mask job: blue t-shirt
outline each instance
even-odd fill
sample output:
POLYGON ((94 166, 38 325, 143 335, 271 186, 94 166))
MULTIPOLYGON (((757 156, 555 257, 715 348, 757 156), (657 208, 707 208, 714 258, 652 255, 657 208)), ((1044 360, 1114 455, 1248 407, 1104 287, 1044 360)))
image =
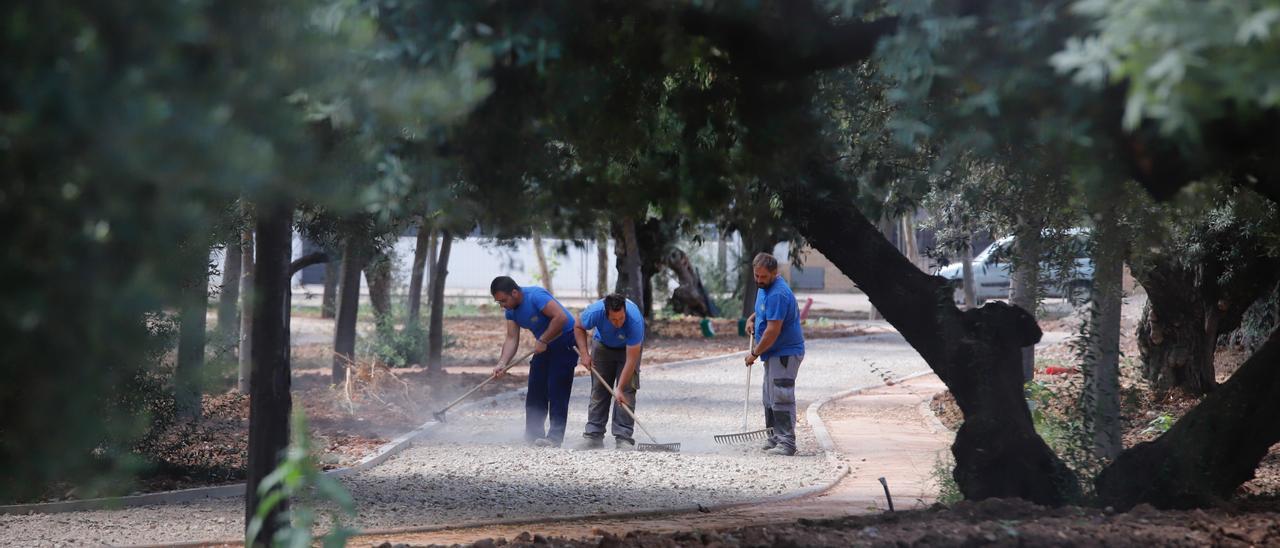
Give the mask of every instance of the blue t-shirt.
POLYGON ((505 311, 505 319, 513 321, 519 326, 530 330, 534 336, 540 339, 550 323, 550 318, 542 313, 542 309, 550 302, 554 302, 564 310, 567 320, 562 330, 561 335, 572 332, 574 321, 573 317, 551 294, 540 286, 520 287, 523 298, 521 304, 514 309, 505 311))
POLYGON ((785 279, 779 275, 768 288, 758 288, 755 306, 755 339, 758 344, 766 327, 766 322, 772 320, 782 320, 781 331, 771 347, 760 356, 764 361, 773 357, 803 355, 805 351, 797 301, 785 279))
POLYGON ((645 329, 643 317, 637 305, 627 298, 624 309, 626 317, 621 328, 616 328, 608 319, 603 299, 593 303, 586 308, 581 315, 582 329, 589 331, 595 329, 594 339, 611 348, 619 348, 627 346, 638 345, 643 342, 645 329))

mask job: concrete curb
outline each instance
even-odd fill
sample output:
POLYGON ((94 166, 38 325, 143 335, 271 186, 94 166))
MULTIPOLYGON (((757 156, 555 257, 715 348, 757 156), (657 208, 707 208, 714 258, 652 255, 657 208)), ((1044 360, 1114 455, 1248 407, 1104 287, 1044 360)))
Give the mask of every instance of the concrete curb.
MULTIPOLYGON (((203 499, 243 495, 247 486, 242 482, 234 484, 150 493, 138 495, 44 503, 9 505, 0 506, 0 514, 53 513, 94 510, 118 509, 157 504, 171 504, 203 499)), ((442 423, 431 420, 381 446, 373 453, 364 457, 354 465, 324 472, 332 477, 341 477, 372 468, 410 447, 417 438, 432 431, 442 423)), ((525 393, 525 389, 516 389, 465 404, 451 411, 455 413, 521 396, 525 393)), ((742 355, 743 351, 709 357, 678 361, 654 365, 651 369, 700 365, 742 355)))
MULTIPOLYGON (((702 512, 719 511, 742 507, 783 502, 818 495, 830 490, 851 473, 851 467, 841 461, 828 429, 820 416, 820 408, 829 402, 847 397, 863 391, 884 386, 884 382, 850 389, 824 397, 810 404, 806 410, 806 419, 812 429, 827 462, 835 465, 836 471, 827 482, 786 494, 763 498, 729 502, 708 506, 696 504, 678 507, 628 512, 581 514, 550 517, 533 517, 467 521, 457 523, 425 526, 412 526, 366 530, 360 532, 359 536, 368 536, 424 533, 473 528, 515 526, 529 524, 550 524, 584 520, 607 520, 625 518, 639 518, 702 512)), ((238 545, 241 541, 206 541, 159 545, 138 545, 134 547, 153 546, 184 547, 238 545)), ((894 384, 931 374, 933 370, 925 370, 893 380, 894 384)), ((687 361, 685 365, 740 355, 745 352, 687 361)), ((476 402, 471 405, 481 405, 516 392, 512 391, 476 402)), ((683 362, 673 362, 665 365, 677 365, 683 362)))
MULTIPOLYGON (((545 518, 516 518, 501 520, 487 520, 440 525, 380 529, 361 531, 360 536, 368 536, 434 532, 459 529, 559 523, 583 520, 605 520, 623 518, 636 518, 689 513, 718 511, 748 506, 777 503, 821 494, 833 488, 851 472, 851 468, 839 460, 839 456, 825 423, 820 416, 820 408, 827 403, 870 389, 883 386, 883 383, 849 389, 820 399, 810 404, 806 410, 806 419, 813 431, 826 460, 835 466, 836 471, 827 482, 782 495, 749 500, 728 502, 710 506, 698 504, 680 507, 630 512, 583 514, 545 518)), ((908 375, 895 380, 894 384, 933 373, 930 369, 908 375)), ((744 354, 744 351, 723 356, 691 360, 686 365, 744 354)), ((207 543, 194 543, 189 546, 199 546, 207 543)), ((681 362, 673 362, 665 365, 674 365, 681 362)))

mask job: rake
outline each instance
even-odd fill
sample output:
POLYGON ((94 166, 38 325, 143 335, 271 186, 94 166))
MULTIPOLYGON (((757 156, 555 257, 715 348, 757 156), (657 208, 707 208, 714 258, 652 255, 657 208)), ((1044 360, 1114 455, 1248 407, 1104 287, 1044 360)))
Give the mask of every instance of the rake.
MULTIPOLYGON (((743 432, 731 434, 715 435, 713 440, 717 443, 730 445, 741 444, 770 439, 773 434, 773 428, 768 428, 752 431, 747 431, 751 381, 751 365, 747 365, 746 386, 744 399, 742 425, 743 432)), ((748 353, 751 349, 752 339, 748 335, 748 353)))
POLYGON ((635 425, 640 428, 652 443, 638 443, 636 449, 640 451, 665 452, 680 452, 681 443, 658 443, 656 439, 640 422, 632 410, 624 402, 619 401, 613 389, 595 369, 589 369, 594 377, 605 389, 609 391, 618 407, 622 408, 632 419, 635 425))
MULTIPOLYGON (((460 396, 441 410, 433 413, 433 417, 439 422, 443 423, 446 422, 446 412, 455 406, 475 392, 497 378, 496 372, 460 396)), ((518 358, 508 361, 500 371, 505 372, 518 363, 523 361, 533 354, 533 350, 530 350, 518 358)))

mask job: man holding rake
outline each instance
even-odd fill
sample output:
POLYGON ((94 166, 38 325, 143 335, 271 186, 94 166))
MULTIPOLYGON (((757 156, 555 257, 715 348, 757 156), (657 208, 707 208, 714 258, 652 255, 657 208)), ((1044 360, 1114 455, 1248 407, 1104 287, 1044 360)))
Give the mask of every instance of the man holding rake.
POLYGON ((758 358, 764 360, 765 370, 762 399, 765 409, 766 427, 773 427, 773 435, 762 448, 770 455, 790 456, 796 453, 795 427, 796 415, 795 382, 805 349, 797 301, 785 279, 778 275, 778 264, 775 257, 767 253, 759 253, 752 261, 754 279, 758 286, 755 309, 747 321, 748 328, 756 342, 744 360, 748 367, 758 358))
POLYGON ((628 450, 636 447, 633 435, 634 419, 618 406, 625 404, 634 411, 636 392, 639 386, 639 366, 645 327, 641 311, 635 303, 617 294, 611 294, 589 306, 583 311, 574 327, 574 331, 580 363, 589 370, 593 369, 615 389, 613 395, 604 385, 593 383, 586 426, 579 449, 596 449, 604 447, 603 438, 612 407, 612 431, 617 449, 628 450), (587 333, 595 329, 593 348, 588 352, 587 333), (616 397, 618 404, 610 405, 616 397))

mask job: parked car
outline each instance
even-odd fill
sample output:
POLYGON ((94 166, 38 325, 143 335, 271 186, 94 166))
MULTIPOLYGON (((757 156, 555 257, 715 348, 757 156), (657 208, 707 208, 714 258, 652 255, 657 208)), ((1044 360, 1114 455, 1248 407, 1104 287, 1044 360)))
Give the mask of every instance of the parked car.
MULTIPOLYGON (((1065 298, 1075 305, 1086 303, 1091 299, 1094 265, 1087 252, 1087 240, 1090 232, 1086 229, 1072 229, 1068 234, 1075 240, 1071 246, 1073 265, 1065 275, 1061 275, 1057 268, 1045 262, 1041 262, 1041 288, 1044 296, 1054 298, 1065 298)), ((1008 236, 995 241, 972 260, 976 300, 979 305, 989 299, 1007 299, 1010 295, 1010 258, 1013 251, 1014 236, 1008 236)), ((950 280, 955 290, 955 299, 958 304, 964 302, 963 267, 962 262, 954 262, 938 270, 935 274, 950 280)))

